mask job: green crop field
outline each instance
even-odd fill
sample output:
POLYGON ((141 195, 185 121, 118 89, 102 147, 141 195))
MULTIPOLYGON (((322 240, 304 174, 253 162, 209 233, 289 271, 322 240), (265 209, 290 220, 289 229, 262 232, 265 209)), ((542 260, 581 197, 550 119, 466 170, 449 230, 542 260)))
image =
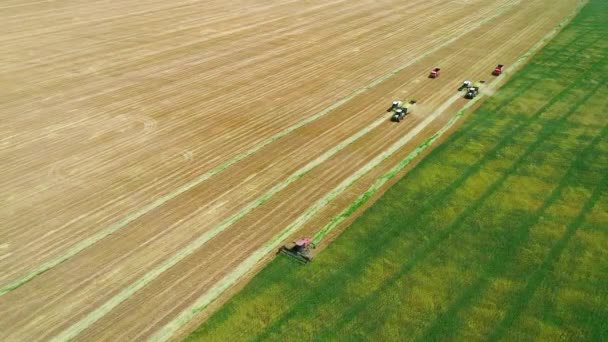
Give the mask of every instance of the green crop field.
POLYGON ((390 189, 309 265, 299 266, 287 258, 276 258, 242 290, 195 332, 189 339, 206 341, 326 339, 407 340, 567 340, 608 341, 608 38, 608 1, 592 0, 578 16, 516 75, 467 119, 466 123, 390 189))

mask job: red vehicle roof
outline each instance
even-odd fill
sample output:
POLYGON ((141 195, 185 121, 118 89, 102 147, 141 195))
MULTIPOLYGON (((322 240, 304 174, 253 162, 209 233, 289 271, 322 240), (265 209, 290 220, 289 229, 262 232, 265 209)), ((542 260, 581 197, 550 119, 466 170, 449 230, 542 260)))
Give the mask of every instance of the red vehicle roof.
POLYGON ((308 245, 312 242, 312 238, 308 237, 304 237, 306 238, 301 238, 295 241, 295 244, 298 246, 306 246, 308 245))

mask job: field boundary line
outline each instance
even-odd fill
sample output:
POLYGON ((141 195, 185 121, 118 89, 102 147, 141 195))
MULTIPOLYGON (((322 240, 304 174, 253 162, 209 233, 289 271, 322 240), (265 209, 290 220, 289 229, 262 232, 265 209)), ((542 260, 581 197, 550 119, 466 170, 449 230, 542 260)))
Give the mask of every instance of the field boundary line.
MULTIPOLYGON (((260 261, 263 257, 278 247, 285 238, 296 231, 327 204, 353 183, 388 157, 410 140, 412 135, 416 134, 442 113, 437 111, 387 150, 371 161, 357 172, 345 180, 337 187, 318 201, 290 225, 252 254, 208 291, 196 300, 193 304, 150 338, 154 341, 166 341, 182 327, 215 300, 218 296, 235 283, 260 261)), ((314 241, 318 242, 359 207, 369 200, 386 182, 394 177, 455 124, 466 112, 474 104, 484 97, 483 91, 479 96, 467 103, 436 133, 421 144, 404 159, 382 176, 361 196, 314 236, 314 241)), ((554 37, 580 10, 586 1, 581 0, 574 11, 544 36, 531 48, 492 82, 488 86, 496 84, 518 67, 544 46, 546 42, 554 37)), ((445 110, 463 95, 459 93, 448 100, 440 109, 445 110)))
POLYGON ((172 191, 155 200, 142 208, 70 247, 65 253, 50 260, 33 269, 33 270, 0 288, 0 297, 19 287, 45 272, 68 260, 82 251, 108 236, 123 228, 132 222, 163 205, 167 202, 195 187, 234 164, 257 152, 266 146, 288 135, 294 131, 324 116, 362 94, 382 83, 408 67, 427 57, 433 53, 454 42, 488 22, 497 18, 520 2, 517 1, 494 14, 468 26, 468 29, 429 50, 368 84, 317 113, 269 137, 245 151, 239 154, 172 191))

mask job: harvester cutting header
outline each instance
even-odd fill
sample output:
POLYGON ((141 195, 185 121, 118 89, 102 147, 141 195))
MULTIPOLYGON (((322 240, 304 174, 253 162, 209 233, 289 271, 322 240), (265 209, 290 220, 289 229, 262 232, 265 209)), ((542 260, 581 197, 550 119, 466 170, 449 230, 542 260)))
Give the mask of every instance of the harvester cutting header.
POLYGON ((311 248, 313 249, 317 246, 312 242, 312 238, 308 237, 304 237, 294 241, 291 247, 284 246, 279 249, 279 253, 290 257, 301 263, 305 264, 312 261, 312 257, 311 248))

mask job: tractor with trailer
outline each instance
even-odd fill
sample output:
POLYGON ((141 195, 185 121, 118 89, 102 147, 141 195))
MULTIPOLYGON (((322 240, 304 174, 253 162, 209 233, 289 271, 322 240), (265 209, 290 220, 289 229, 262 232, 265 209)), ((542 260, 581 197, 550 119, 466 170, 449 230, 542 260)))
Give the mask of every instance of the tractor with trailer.
POLYGON ((466 93, 465 96, 466 99, 472 99, 476 97, 478 95, 479 91, 479 87, 477 86, 472 86, 468 88, 466 93))
POLYGON ((409 101, 404 101, 403 105, 395 109, 394 112, 393 116, 391 117, 391 121, 398 122, 400 122, 405 116, 411 112, 411 110, 412 106, 416 104, 418 102, 415 100, 411 100, 409 101))
POLYGON ((305 264, 312 261, 312 256, 311 249, 316 248, 316 245, 312 242, 312 238, 308 237, 300 238, 293 242, 292 247, 284 246, 280 248, 278 253, 288 256, 301 263, 305 264))
POLYGON ((492 74, 495 76, 498 76, 502 74, 504 67, 504 65, 502 64, 498 64, 496 68, 494 70, 492 74))
POLYGON ((432 71, 430 73, 429 78, 435 78, 439 77, 441 69, 436 67, 437 68, 432 69, 432 71))
POLYGON ((465 98, 468 99, 472 99, 476 97, 479 94, 481 86, 486 81, 479 81, 474 84, 467 89, 467 93, 465 94, 465 98))
POLYGON ((391 116, 391 121, 398 122, 399 122, 406 116, 405 111, 403 108, 400 108, 396 109, 392 117, 391 116))

